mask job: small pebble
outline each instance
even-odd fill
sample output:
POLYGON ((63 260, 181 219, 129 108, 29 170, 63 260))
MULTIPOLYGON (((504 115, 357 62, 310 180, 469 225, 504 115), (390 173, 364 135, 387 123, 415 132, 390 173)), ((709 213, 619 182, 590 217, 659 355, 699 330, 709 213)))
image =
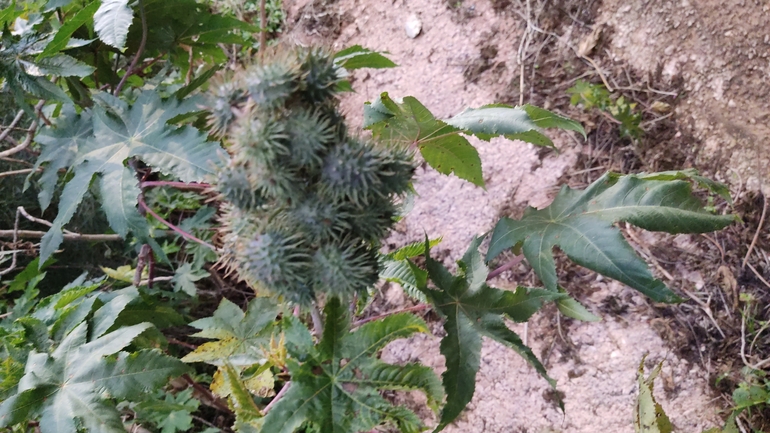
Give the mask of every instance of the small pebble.
POLYGON ((416 38, 420 34, 422 27, 422 23, 416 14, 411 14, 408 18, 405 25, 405 31, 407 36, 412 39, 416 38))

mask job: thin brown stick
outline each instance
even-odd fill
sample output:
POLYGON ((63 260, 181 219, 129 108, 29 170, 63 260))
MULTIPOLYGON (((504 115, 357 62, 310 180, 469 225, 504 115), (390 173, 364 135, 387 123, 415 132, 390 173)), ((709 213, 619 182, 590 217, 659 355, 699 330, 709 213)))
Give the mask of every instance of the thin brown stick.
MULTIPOLYGON (((71 233, 64 233, 63 240, 68 241, 106 242, 119 241, 123 238, 116 234, 82 234, 69 232, 71 233)), ((34 239, 40 239, 47 233, 42 231, 22 230, 18 230, 16 233, 19 238, 34 239)), ((0 230, 0 238, 10 238, 14 236, 15 230, 0 230)))
POLYGON ((12 261, 10 266, 4 270, 0 272, 0 276, 5 275, 9 273, 15 269, 17 264, 17 255, 18 251, 16 246, 18 239, 18 228, 20 217, 20 211, 21 207, 17 208, 17 209, 13 232, 13 247, 14 249, 12 255, 12 261))
POLYGON ((17 209, 18 213, 19 213, 23 216, 30 221, 34 222, 51 227, 54 225, 49 221, 32 216, 27 212, 23 206, 19 206, 17 209))
POLYGON ((233 413, 228 406, 222 404, 220 399, 216 396, 206 387, 197 382, 193 379, 187 374, 183 374, 182 379, 184 380, 197 391, 204 396, 210 401, 210 405, 215 408, 223 412, 228 413, 233 413))
POLYGON ((193 350, 197 349, 197 346, 192 344, 175 339, 176 338, 167 337, 167 341, 172 344, 187 348, 193 350))
POLYGON ((21 119, 23 117, 24 111, 25 110, 19 110, 9 126, 1 133, 0 134, 0 141, 5 140, 5 139, 15 127, 21 119))
POLYGON ((749 258, 755 246, 764 223, 766 217, 768 206, 768 201, 767 197, 764 193, 762 194, 764 203, 763 208, 758 226, 751 243, 744 258, 742 265, 742 268, 745 268, 748 263, 749 258))
POLYGON ((117 96, 128 79, 133 73, 135 68, 143 54, 147 41, 148 31, 145 12, 142 0, 138 0, 142 29, 142 34, 140 44, 132 61, 121 80, 113 92, 113 95, 117 96))
POLYGON ((264 62, 264 55, 266 50, 267 38, 267 27, 266 20, 267 22, 266 5, 266 0, 261 0, 260 5, 260 43, 259 50, 260 60, 264 62))
POLYGON ((35 134, 37 127, 37 123, 38 122, 34 121, 28 132, 27 138, 21 143, 17 142, 9 136, 5 136, 5 140, 10 142, 15 145, 13 148, 0 152, 0 158, 4 158, 22 151, 26 149, 31 144, 35 134))
POLYGON ((358 327, 369 322, 374 321, 393 315, 401 313, 421 311, 431 307, 426 304, 420 304, 415 306, 393 311, 376 316, 374 316, 359 320, 352 323, 351 327, 358 327))
MULTIPOLYGON (((137 267, 136 267, 132 283, 135 286, 139 286, 142 280, 142 275, 143 271, 146 266, 147 262, 147 256, 152 253, 149 244, 143 244, 140 251, 137 261, 137 267)), ((151 285, 151 278, 149 278, 148 287, 152 288, 151 285)))
POLYGON ((173 231, 180 235, 186 239, 193 241, 210 248, 217 253, 219 251, 216 247, 209 243, 202 240, 171 223, 166 220, 147 206, 142 196, 139 196, 138 202, 140 207, 156 219, 168 227, 173 231))
POLYGON ((42 171, 42 167, 37 169, 23 169, 4 172, 0 173, 0 178, 23 174, 28 174, 34 172, 38 172, 42 171))

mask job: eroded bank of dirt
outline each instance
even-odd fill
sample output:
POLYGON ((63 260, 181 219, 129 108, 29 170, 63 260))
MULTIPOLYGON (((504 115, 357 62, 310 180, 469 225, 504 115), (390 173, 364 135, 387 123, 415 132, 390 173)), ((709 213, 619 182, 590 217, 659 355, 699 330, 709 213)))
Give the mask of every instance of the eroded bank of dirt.
MULTIPOLYGON (((766 9, 752 4, 754 12, 736 12, 720 23, 712 5, 670 2, 654 7, 648 2, 557 1, 555 9, 535 17, 524 1, 368 0, 285 0, 291 28, 286 37, 304 43, 327 43, 337 49, 356 44, 387 52, 400 65, 397 69, 356 71, 352 78, 357 93, 345 96, 342 107, 353 125, 362 123, 362 104, 386 90, 394 97, 415 96, 438 117, 448 117, 467 108, 498 101, 533 102, 563 110, 564 92, 579 76, 596 78, 594 68, 609 74, 614 64, 632 68, 625 85, 632 85, 635 77, 645 73, 677 90, 669 101, 675 110, 657 126, 670 129, 687 156, 676 162, 701 168, 733 184, 733 193, 758 190, 767 155, 759 142, 766 132, 768 100, 756 96, 770 94, 761 76, 767 76, 766 36, 761 35, 766 9), (598 27, 603 28, 593 65, 578 57, 579 44, 598 27), (411 40, 403 27, 412 16, 422 23, 421 35, 411 40), (736 53, 722 36, 732 31, 743 48, 736 53), (557 85, 539 77, 549 75, 567 81, 557 85), (524 91, 519 88, 521 70, 526 76, 524 91), (524 68, 516 61, 528 49, 524 68), (526 31, 530 36, 529 46, 521 43, 526 31)), ((659 318, 646 301, 627 288, 582 273, 577 284, 585 304, 605 320, 597 324, 558 320, 555 311, 545 310, 531 322, 527 331, 529 345, 544 359, 564 396, 566 415, 557 410, 547 384, 514 353, 492 342, 485 342, 475 398, 466 412, 447 432, 632 432, 636 374, 640 360, 647 353, 648 367, 664 360, 664 370, 657 393, 678 431, 699 433, 719 423, 724 401, 708 386, 713 374, 705 345, 695 344, 687 357, 662 338, 671 327, 670 320, 659 318)), ((418 169, 416 188, 419 195, 413 208, 387 242, 394 247, 429 236, 445 239, 436 249, 448 265, 461 256, 472 238, 489 230, 501 214, 515 213, 527 205, 546 206, 564 179, 595 167, 575 166, 596 157, 598 150, 568 133, 551 133, 559 152, 548 152, 520 142, 471 140, 480 152, 486 184, 485 190, 426 168, 418 169)), ((391 344, 382 356, 390 362, 420 361, 441 371, 443 359, 438 352, 438 337, 424 336, 391 344)), ((684 287, 699 273, 687 262, 672 266, 672 285, 684 287)), ((502 288, 520 280, 527 270, 525 265, 493 282, 502 288)), ((383 312, 401 307, 404 296, 386 296, 380 307, 383 312)), ((627 145, 619 167, 638 167, 627 145)), ((411 394, 394 397, 419 409, 420 396, 411 394)), ((611 155, 606 168, 619 169, 611 155)), ((642 244, 640 251, 647 257, 650 249, 642 244)), ((513 327, 523 334, 522 324, 513 327)))

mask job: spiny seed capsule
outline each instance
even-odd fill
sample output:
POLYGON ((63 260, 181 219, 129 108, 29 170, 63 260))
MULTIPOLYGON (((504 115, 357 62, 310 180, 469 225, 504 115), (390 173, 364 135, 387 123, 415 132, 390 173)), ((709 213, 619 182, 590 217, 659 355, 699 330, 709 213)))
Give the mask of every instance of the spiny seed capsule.
POLYGON ((289 293, 304 281, 308 270, 311 252, 305 248, 300 237, 296 235, 288 236, 279 232, 270 231, 257 235, 254 239, 240 241, 241 245, 238 253, 243 270, 247 275, 273 289, 289 293))
POLYGON ((344 70, 339 67, 334 63, 334 59, 328 53, 321 49, 317 48, 312 48, 305 53, 300 69, 303 73, 304 85, 304 89, 300 92, 304 98, 308 103, 313 104, 320 103, 332 97, 337 90, 336 88, 339 82, 344 78, 345 74, 344 70))
POLYGON ((232 157, 228 166, 219 176, 218 189, 226 202, 223 220, 226 255, 242 278, 256 287, 262 287, 291 301, 304 304, 312 302, 318 292, 344 297, 365 290, 376 282, 378 275, 378 243, 392 227, 396 213, 395 199, 408 190, 414 170, 411 152, 348 136, 347 129, 334 96, 345 73, 337 67, 331 54, 321 49, 277 52, 270 63, 251 66, 235 82, 249 99, 237 106, 236 118, 220 123, 230 125, 227 140, 232 157))
POLYGON ((262 107, 278 107, 284 104, 298 86, 299 71, 296 65, 286 61, 280 61, 271 64, 255 67, 245 75, 244 80, 250 98, 258 105, 262 107))
POLYGON ((313 255, 311 268, 313 288, 317 291, 324 291, 340 296, 349 296, 376 283, 378 276, 378 266, 376 252, 354 240, 346 243, 322 245, 313 255))

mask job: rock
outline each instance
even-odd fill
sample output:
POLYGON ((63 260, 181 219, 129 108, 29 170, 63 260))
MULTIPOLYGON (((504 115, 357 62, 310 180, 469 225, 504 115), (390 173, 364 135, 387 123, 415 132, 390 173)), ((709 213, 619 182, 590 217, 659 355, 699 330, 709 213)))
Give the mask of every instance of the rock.
POLYGON ((420 33, 422 28, 422 23, 416 14, 412 14, 406 19, 405 30, 406 34, 409 38, 413 39, 417 37, 420 33))

